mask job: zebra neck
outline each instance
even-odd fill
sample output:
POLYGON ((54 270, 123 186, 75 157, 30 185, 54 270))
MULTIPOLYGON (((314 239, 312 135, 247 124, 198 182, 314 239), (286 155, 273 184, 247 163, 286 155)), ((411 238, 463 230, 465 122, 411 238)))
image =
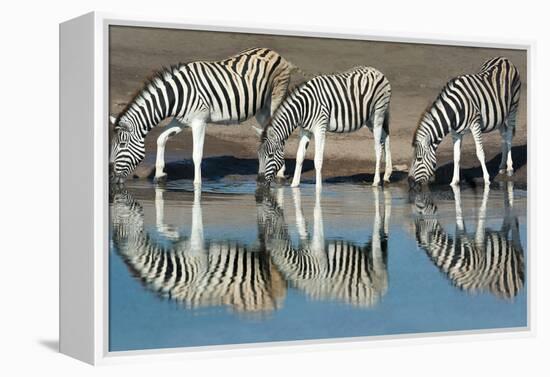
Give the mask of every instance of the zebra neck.
POLYGON ((173 72, 166 71, 156 75, 153 79, 144 86, 122 112, 119 121, 133 125, 135 130, 139 130, 143 138, 153 128, 157 126, 161 121, 169 117, 176 115, 176 99, 182 97, 182 93, 178 93, 168 81, 174 81, 173 72))
POLYGON ((447 134, 448 134, 450 129, 445 120, 442 122, 437 120, 430 114, 426 114, 423 118, 417 131, 416 136, 416 141, 424 144, 429 146, 435 150, 439 145, 447 134))

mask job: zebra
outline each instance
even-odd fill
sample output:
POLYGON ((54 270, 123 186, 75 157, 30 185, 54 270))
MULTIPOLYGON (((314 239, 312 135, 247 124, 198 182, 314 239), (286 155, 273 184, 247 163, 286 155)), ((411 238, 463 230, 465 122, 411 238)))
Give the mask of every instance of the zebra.
POLYGON ((366 126, 373 132, 376 158, 375 173, 372 185, 379 186, 380 162, 382 150, 384 147, 386 162, 385 181, 389 181, 392 170, 392 166, 389 139, 389 106, 391 94, 391 85, 382 73, 374 68, 359 66, 338 74, 318 76, 300 85, 287 96, 275 112, 271 120, 264 128, 258 153, 259 161, 258 181, 268 184, 273 180, 274 174, 284 165, 284 144, 296 127, 301 127, 301 135, 296 160, 296 166, 291 186, 296 188, 299 184, 303 160, 312 135, 315 137, 315 155, 316 185, 319 190, 322 184, 321 173, 326 132, 342 133, 355 131, 366 126))
MULTIPOLYGON (((191 128, 193 137, 194 184, 201 185, 201 165, 206 123, 225 124, 238 124, 254 116, 263 127, 286 95, 291 72, 300 70, 276 52, 267 48, 251 48, 224 60, 216 61, 199 61, 175 65, 157 72, 116 117, 111 116, 110 120, 114 127, 115 133, 113 137, 110 158, 111 176, 114 181, 120 181, 127 177, 143 159, 145 154, 144 139, 148 132, 166 118, 175 118, 178 122, 191 128)), ((182 127, 176 126, 168 129, 157 140, 157 155, 155 179, 159 181, 165 178, 164 167, 164 147, 169 137, 180 132, 182 127)), ((278 175, 284 174, 282 169, 278 175)))
POLYGON ((455 199, 456 223, 456 231, 454 236, 449 235, 436 218, 437 209, 430 195, 425 193, 418 196, 415 204, 421 216, 415 220, 415 231, 417 243, 427 254, 431 260, 451 281, 457 288, 471 293, 482 292, 488 292, 498 297, 510 299, 516 296, 524 285, 525 269, 523 250, 520 240, 517 217, 511 214, 512 200, 508 197, 512 191, 513 182, 508 182, 508 187, 504 202, 505 214, 501 229, 497 231, 486 229, 485 224, 486 212, 489 189, 485 188, 478 218, 476 231, 473 237, 467 234, 461 207, 460 188, 453 187, 455 199))
POLYGON ((447 134, 451 132, 454 154, 454 170, 451 185, 459 184, 460 152, 462 138, 467 131, 471 132, 476 146, 476 154, 482 168, 484 183, 489 184, 489 175, 485 163, 485 156, 482 143, 482 134, 498 129, 502 138, 502 156, 498 174, 506 173, 510 177, 513 173, 513 163, 511 153, 511 146, 516 124, 516 118, 520 96, 521 83, 518 71, 511 61, 503 57, 496 57, 486 61, 477 74, 459 76, 450 80, 442 90, 434 102, 423 114, 414 134, 412 143, 414 154, 408 177, 410 187, 425 183, 434 175, 436 164, 436 149, 447 134))
POLYGON ((272 201, 270 205, 264 206, 264 221, 269 222, 270 216, 276 216, 270 221, 272 225, 266 236, 266 246, 274 263, 287 281, 294 287, 305 293, 309 298, 317 300, 334 300, 358 307, 372 307, 385 295, 388 286, 387 265, 387 245, 389 221, 391 209, 391 197, 389 191, 384 191, 386 202, 384 216, 380 217, 379 202, 379 189, 375 187, 375 212, 374 227, 371 241, 364 245, 360 245, 342 240, 325 241, 322 211, 319 192, 316 196, 313 216, 314 220, 312 238, 309 235, 302 211, 300 188, 294 188, 293 193, 296 221, 300 241, 297 247, 293 245, 284 218, 284 213, 279 205, 272 201))
POLYGON ((134 276, 149 290, 161 297, 180 304, 187 308, 224 306, 239 314, 264 314, 279 309, 286 294, 286 285, 266 253, 246 246, 234 241, 206 241, 204 237, 199 187, 195 189, 192 211, 191 235, 187 238, 180 235, 164 222, 163 210, 164 206, 163 191, 156 187, 155 204, 157 218, 156 226, 161 238, 151 236, 144 226, 144 212, 141 204, 125 190, 114 195, 111 208, 113 246, 134 276))

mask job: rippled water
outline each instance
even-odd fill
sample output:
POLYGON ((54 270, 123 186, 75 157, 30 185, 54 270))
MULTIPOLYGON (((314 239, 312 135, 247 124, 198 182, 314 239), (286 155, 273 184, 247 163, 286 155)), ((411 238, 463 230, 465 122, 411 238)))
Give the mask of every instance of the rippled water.
POLYGON ((527 326, 527 275, 526 190, 514 190, 510 183, 497 184, 488 191, 467 189, 453 192, 449 187, 411 197, 407 190, 397 186, 377 189, 362 185, 341 184, 324 186, 322 194, 316 194, 313 186, 272 188, 270 192, 256 192, 255 182, 203 182, 202 193, 195 192, 189 181, 173 181, 163 188, 137 181, 111 191, 109 278, 110 351, 190 346, 315 339, 479 329, 522 327, 527 326))

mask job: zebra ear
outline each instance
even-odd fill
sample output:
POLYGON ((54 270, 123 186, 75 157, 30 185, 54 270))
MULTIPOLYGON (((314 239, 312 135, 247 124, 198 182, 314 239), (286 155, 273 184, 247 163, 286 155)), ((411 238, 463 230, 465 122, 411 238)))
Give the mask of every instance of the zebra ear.
POLYGON ((253 126, 254 131, 256 132, 259 137, 261 137, 261 136, 263 132, 264 131, 260 128, 253 126))
POLYGON ((109 117, 111 124, 115 125, 116 119, 117 118, 113 115, 110 115, 109 117))

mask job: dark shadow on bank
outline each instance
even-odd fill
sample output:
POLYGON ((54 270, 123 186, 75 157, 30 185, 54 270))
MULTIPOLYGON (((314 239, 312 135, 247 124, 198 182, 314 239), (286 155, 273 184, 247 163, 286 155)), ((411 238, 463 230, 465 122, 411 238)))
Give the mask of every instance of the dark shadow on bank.
MULTIPOLYGON (((466 186, 475 187, 483 184, 483 174, 481 166, 478 164, 477 166, 469 168, 462 168, 460 171, 460 175, 461 183, 466 186)), ((451 182, 453 174, 453 161, 439 167, 436 171, 433 185, 443 185, 448 184, 451 182)), ((527 145, 521 145, 512 147, 512 155, 514 170, 517 171, 527 164, 527 145)), ((498 172, 502 154, 500 152, 491 159, 486 161, 486 166, 490 176, 491 182, 508 179, 505 175, 499 175, 498 172)))
MULTIPOLYGON (((230 176, 245 176, 256 177, 258 170, 258 162, 256 158, 239 158, 232 156, 218 156, 203 158, 201 167, 203 179, 217 180, 230 176)), ((166 163, 165 170, 168 180, 194 179, 194 167, 191 159, 166 163)), ((461 183, 466 186, 475 187, 483 184, 482 178, 483 176, 480 164, 474 167, 460 169, 461 183)), ((342 176, 330 177, 323 180, 327 183, 371 183, 375 177, 372 172, 342 176)), ((430 184, 433 186, 448 185, 452 179, 453 171, 453 162, 451 161, 437 168, 435 175, 435 180, 430 184)), ((519 170, 527 164, 527 145, 512 147, 512 154, 515 171, 519 170)), ((486 162, 487 168, 492 180, 506 180, 506 176, 498 176, 498 172, 501 158, 501 152, 486 162)), ((394 171, 390 179, 390 183, 407 183, 408 171, 394 171)), ((295 169, 296 159, 286 159, 285 162, 287 179, 291 179, 295 169)), ((302 173, 314 170, 314 162, 310 159, 305 159, 303 164, 302 173)), ((156 172, 153 168, 147 178, 153 179, 156 172)), ((306 179, 304 182, 310 181, 306 179)), ((525 182, 519 184, 526 184, 525 182)))
MULTIPOLYGON (((201 166, 202 178, 205 179, 215 180, 224 178, 228 176, 251 176, 255 179, 258 172, 258 160, 251 158, 239 158, 231 156, 217 156, 213 157, 203 158, 201 166)), ((182 160, 167 163, 164 170, 167 175, 167 180, 194 179, 194 166, 192 160, 182 160)), ((296 164, 296 159, 286 159, 285 163, 287 175, 294 172, 296 164)), ((313 170, 314 166, 312 160, 305 160, 303 166, 303 171, 313 170)), ((155 170, 154 168, 148 176, 149 179, 153 179, 155 175, 155 170)))

